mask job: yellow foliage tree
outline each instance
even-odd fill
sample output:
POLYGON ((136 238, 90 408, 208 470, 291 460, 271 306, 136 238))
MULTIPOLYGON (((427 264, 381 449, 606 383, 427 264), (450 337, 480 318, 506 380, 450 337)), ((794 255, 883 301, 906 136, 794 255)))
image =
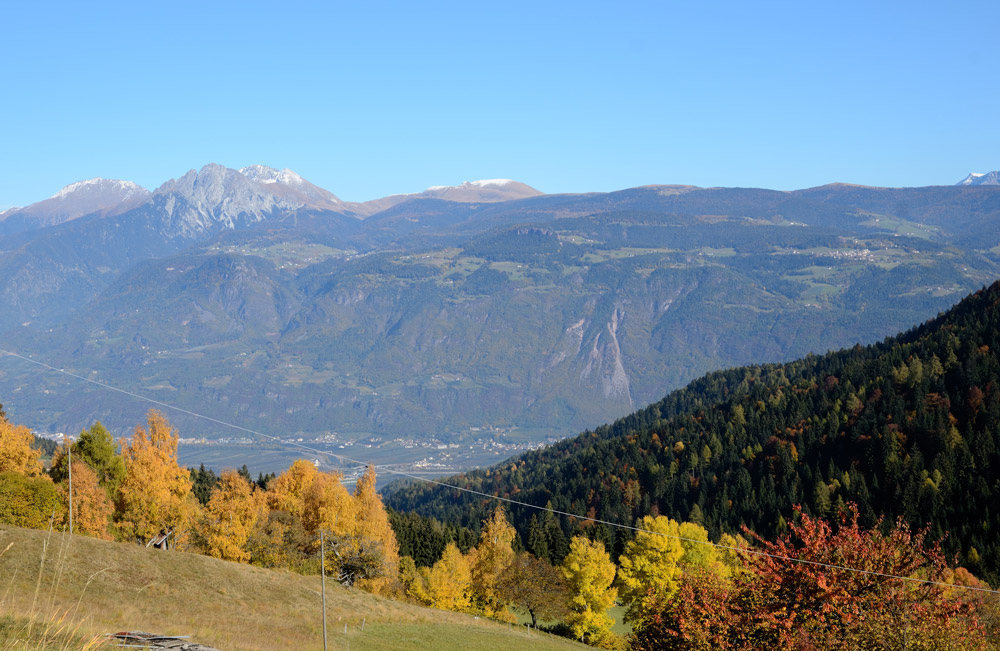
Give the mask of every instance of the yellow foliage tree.
POLYGON ((33 436, 26 426, 10 424, 5 417, 0 416, 0 472, 14 472, 31 477, 42 475, 42 465, 40 459, 40 451, 32 448, 33 436))
POLYGON ((117 518, 120 534, 124 539, 146 541, 163 529, 173 529, 179 538, 183 538, 184 530, 196 508, 192 502, 190 473, 178 465, 177 456, 178 435, 162 413, 152 409, 147 416, 148 431, 141 426, 135 428, 131 441, 122 440, 122 454, 126 471, 119 489, 117 518))
POLYGON ((628 606, 626 619, 630 621, 636 613, 638 604, 651 593, 661 598, 668 598, 677 592, 681 575, 679 564, 685 552, 680 539, 680 526, 676 521, 664 516, 645 516, 638 524, 640 531, 633 540, 628 543, 620 560, 619 577, 623 599, 628 606))
POLYGON ((616 600, 618 591, 612 587, 616 569, 602 543, 591 541, 582 536, 576 536, 571 541, 569 554, 563 559, 562 570, 571 592, 570 613, 566 620, 574 636, 590 645, 611 648, 618 646, 619 638, 610 630, 615 621, 606 613, 616 600))
MULTIPOLYGON (((110 532, 114 507, 104 488, 100 486, 97 474, 85 462, 74 460, 72 464, 73 531, 77 533, 106 540, 113 539, 110 532)), ((63 501, 67 506, 63 518, 63 524, 68 526, 69 480, 59 483, 58 488, 63 501)))
POLYGON ((341 537, 352 537, 357 531, 356 513, 357 507, 355 501, 342 483, 340 474, 316 472, 313 481, 305 491, 304 497, 303 522, 306 531, 316 535, 321 529, 334 536, 341 537))
POLYGON ((467 558, 463 555, 454 542, 449 542, 440 558, 429 570, 421 567, 421 573, 426 591, 424 601, 435 608, 464 612, 470 611, 471 569, 467 558))
POLYGON ((397 540, 381 498, 376 490, 376 476, 373 466, 368 466, 364 474, 358 481, 354 495, 354 504, 356 523, 355 535, 360 545, 367 541, 374 541, 382 553, 382 576, 363 579, 358 582, 358 586, 377 594, 388 594, 396 583, 399 565, 399 549, 397 540))
POLYGON ((284 511, 301 518, 305 510, 305 499, 306 493, 312 485, 318 473, 314 464, 304 459, 298 459, 288 469, 269 483, 267 494, 268 508, 273 511, 284 511))
POLYGON ((200 528, 200 535, 208 555, 225 560, 247 562, 250 558, 250 554, 246 547, 248 539, 260 515, 262 503, 258 493, 253 492, 247 481, 236 470, 226 470, 222 474, 204 510, 200 528))
POLYGON ((503 507, 498 505, 491 517, 484 522, 479 544, 473 556, 472 575, 472 596, 475 609, 487 616, 509 622, 515 618, 508 608, 508 604, 502 597, 498 588, 498 581, 501 574, 514 561, 515 553, 512 547, 512 543, 516 535, 515 529, 507 521, 503 507))

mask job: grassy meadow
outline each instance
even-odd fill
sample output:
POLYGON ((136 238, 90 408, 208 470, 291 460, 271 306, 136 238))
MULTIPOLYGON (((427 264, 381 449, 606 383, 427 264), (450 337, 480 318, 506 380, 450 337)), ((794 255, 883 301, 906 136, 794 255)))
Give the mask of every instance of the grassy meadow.
MULTIPOLYGON (((0 526, 0 649, 78 649, 102 646, 104 634, 124 630, 141 630, 160 634, 189 635, 192 640, 228 651, 276 649, 323 649, 319 577, 258 568, 182 552, 166 552, 60 533, 0 526)), ((326 588, 329 649, 495 649, 499 648, 544 649, 583 648, 568 640, 457 613, 434 610, 349 589, 329 579, 326 588)))

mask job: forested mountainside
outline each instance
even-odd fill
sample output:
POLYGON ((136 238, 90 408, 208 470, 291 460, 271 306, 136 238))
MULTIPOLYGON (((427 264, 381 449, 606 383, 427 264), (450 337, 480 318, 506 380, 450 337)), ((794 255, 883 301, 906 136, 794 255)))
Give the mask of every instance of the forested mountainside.
MULTIPOLYGON (((931 536, 975 574, 995 583, 1000 576, 1000 325, 1000 282, 969 296, 945 314, 879 344, 804 358, 788 364, 752 366, 711 373, 622 420, 500 464, 447 479, 450 484, 624 525, 650 513, 703 523, 713 537, 746 526, 769 540, 783 530, 798 504, 808 513, 829 516, 849 502, 857 503, 863 524, 872 525, 882 515, 888 523, 899 517, 917 527, 929 524, 931 536)), ((396 484, 389 489, 386 503, 393 508, 430 515, 452 524, 475 525, 492 506, 492 501, 444 487, 396 484)), ((546 539, 543 519, 533 508, 513 507, 513 520, 528 549, 546 539)), ((628 532, 565 517, 560 522, 564 535, 589 526, 618 553, 628 532)))

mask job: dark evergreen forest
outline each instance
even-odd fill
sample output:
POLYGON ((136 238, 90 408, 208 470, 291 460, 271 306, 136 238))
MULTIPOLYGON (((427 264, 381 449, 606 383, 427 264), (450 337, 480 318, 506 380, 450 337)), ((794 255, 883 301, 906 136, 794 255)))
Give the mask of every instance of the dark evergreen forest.
MULTIPOLYGON (((872 526, 882 517, 886 527, 898 518, 915 527, 927 527, 953 560, 994 585, 1000 576, 1000 369, 1000 289, 1000 282, 967 297, 952 310, 910 331, 876 345, 854 348, 779 365, 750 366, 711 373, 636 413, 541 450, 527 453, 493 467, 450 478, 449 483, 535 505, 628 525, 647 513, 702 523, 713 536, 740 532, 743 525, 770 540, 784 530, 796 504, 812 515, 833 516, 849 502, 857 503, 863 525, 872 526)), ((564 540, 580 530, 609 544, 616 558, 630 537, 629 531, 514 506, 510 514, 526 549, 558 563, 564 540)), ((495 503, 488 499, 437 486, 396 484, 388 488, 387 504, 397 510, 429 515, 453 526, 476 527, 495 503)))

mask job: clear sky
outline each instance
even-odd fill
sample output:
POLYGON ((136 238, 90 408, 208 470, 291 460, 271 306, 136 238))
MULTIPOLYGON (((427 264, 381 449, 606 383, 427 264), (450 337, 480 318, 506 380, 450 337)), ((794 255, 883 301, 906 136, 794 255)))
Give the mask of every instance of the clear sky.
POLYGON ((257 163, 290 168, 345 199, 356 201, 481 178, 515 178, 548 192, 603 191, 659 182, 792 189, 834 182, 903 186, 955 183, 968 172, 1000 169, 1000 84, 996 79, 1000 47, 999 2, 666 2, 644 3, 536 2, 524 3, 130 2, 4 3, 0 20, 0 208, 44 199, 68 183, 97 176, 132 180, 150 188, 211 161, 234 167, 257 163))

